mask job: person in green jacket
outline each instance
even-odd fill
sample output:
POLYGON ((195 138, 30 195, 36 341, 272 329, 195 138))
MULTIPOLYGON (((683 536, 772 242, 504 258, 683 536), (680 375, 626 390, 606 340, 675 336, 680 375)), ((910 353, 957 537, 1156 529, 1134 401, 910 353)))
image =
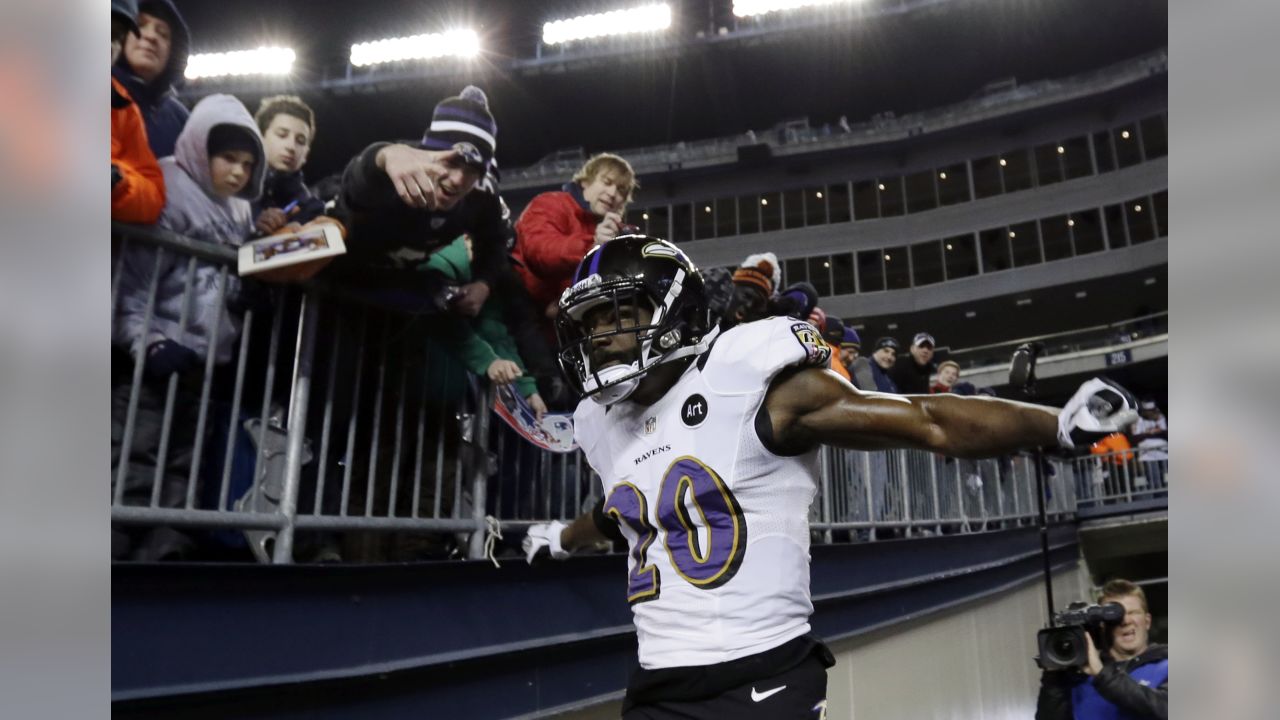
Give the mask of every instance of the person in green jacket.
MULTIPOLYGON (((537 390, 536 381, 528 373, 518 353, 515 342, 503 321, 499 303, 503 302, 502 298, 491 297, 482 307, 478 315, 470 321, 459 319, 458 325, 444 344, 446 349, 454 354, 474 374, 487 376, 494 384, 515 384, 516 388, 526 399, 540 421, 548 409, 537 390)), ((461 285, 471 281, 471 239, 464 234, 431 255, 421 269, 439 272, 450 281, 461 285)))

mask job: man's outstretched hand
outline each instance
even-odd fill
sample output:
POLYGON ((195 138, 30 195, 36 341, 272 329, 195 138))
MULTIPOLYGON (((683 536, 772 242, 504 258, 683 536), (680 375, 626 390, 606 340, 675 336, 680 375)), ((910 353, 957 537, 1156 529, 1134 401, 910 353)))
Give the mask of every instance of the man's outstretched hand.
POLYGON ((401 200, 411 207, 435 210, 438 206, 439 179, 449 172, 447 162, 458 154, 456 150, 430 151, 392 143, 380 149, 377 156, 377 164, 387 174, 401 200))

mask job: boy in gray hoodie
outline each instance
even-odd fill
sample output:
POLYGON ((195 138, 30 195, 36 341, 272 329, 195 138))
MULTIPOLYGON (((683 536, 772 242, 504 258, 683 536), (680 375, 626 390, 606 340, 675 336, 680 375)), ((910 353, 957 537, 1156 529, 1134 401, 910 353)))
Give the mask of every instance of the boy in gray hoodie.
MULTIPOLYGON (((134 244, 123 256, 112 342, 128 351, 134 362, 144 366, 124 491, 124 503, 148 502, 160 444, 166 395, 171 376, 177 374, 177 397, 159 499, 160 507, 184 506, 197 425, 203 364, 211 354, 216 365, 227 363, 242 329, 242 316, 234 309, 241 285, 234 269, 198 260, 190 271, 190 257, 165 250, 157 267, 155 248, 134 244), (154 283, 154 307, 150 323, 146 324, 146 310, 154 283)), ((250 202, 260 196, 265 169, 262 138, 254 121, 240 101, 230 95, 211 95, 198 102, 176 142, 174 155, 160 160, 168 198, 158 226, 196 241, 239 247, 254 230, 250 202)), ((135 559, 153 560, 182 555, 190 541, 169 528, 160 528, 132 553, 135 559)), ((131 387, 130 378, 121 378, 114 383, 112 399, 113 481, 116 464, 121 461, 121 446, 131 387)), ((113 536, 113 557, 124 553, 113 536)))

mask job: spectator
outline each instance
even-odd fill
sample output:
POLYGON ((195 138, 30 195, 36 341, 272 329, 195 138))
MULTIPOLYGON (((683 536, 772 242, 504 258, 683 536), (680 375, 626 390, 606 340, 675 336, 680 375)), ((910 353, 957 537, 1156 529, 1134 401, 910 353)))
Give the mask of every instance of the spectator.
POLYGON ((313 111, 300 97, 287 95, 279 95, 263 99, 254 118, 263 137, 267 165, 262 196, 252 204, 257 233, 264 235, 273 234, 289 223, 305 224, 324 213, 324 202, 312 194, 305 182, 302 169, 306 162, 316 131, 313 111))
MULTIPOLYGON (((202 380, 199 369, 210 355, 216 364, 228 363, 242 326, 237 307, 240 283, 234 274, 226 276, 218 265, 197 262, 190 284, 188 258, 166 252, 158 268, 154 249, 134 246, 123 255, 120 296, 112 342, 128 350, 135 363, 144 363, 132 447, 122 448, 124 425, 131 392, 131 377, 113 382, 112 401, 113 464, 127 452, 130 467, 123 490, 126 500, 144 501, 149 494, 161 437, 169 433, 168 451, 160 488, 160 507, 177 507, 184 504, 194 445, 202 380), (164 426, 167 388, 175 375, 178 395, 170 428, 164 426), (150 325, 146 323, 152 291, 155 295, 150 325)), ((169 196, 159 223, 163 228, 201 242, 238 247, 253 230, 249 203, 259 195, 264 173, 262 138, 244 106, 230 95, 211 95, 200 102, 177 140, 174 155, 160 162, 169 196)), ((169 528, 155 528, 133 552, 134 559, 155 560, 184 556, 192 547, 188 537, 169 528)))
POLYGON ((928 394, 930 387, 929 379, 933 373, 932 359, 935 343, 933 337, 925 331, 916 334, 909 349, 909 355, 898 359, 890 373, 901 394, 928 394))
POLYGON ((819 296, 813 285, 807 282, 802 281, 793 284, 784 290, 775 297, 771 305, 770 314, 780 316, 786 316, 798 319, 808 320, 817 306, 819 296))
POLYGON ((891 370, 895 367, 899 345, 895 338, 885 336, 878 339, 875 344, 870 367, 876 391, 887 393, 901 394, 899 388, 890 374, 891 370))
POLYGON ((960 370, 959 365, 954 361, 948 360, 938 364, 937 374, 936 378, 930 389, 931 394, 952 392, 954 384, 958 381, 960 370))
POLYGON ((774 254, 768 252, 748 256, 732 275, 733 297, 720 322, 721 332, 740 324, 755 321, 768 316, 771 297, 781 278, 780 266, 774 254))
POLYGON ((589 249, 612 239, 622 232, 624 212, 638 186, 634 171, 625 159, 609 152, 592 156, 560 191, 542 193, 534 198, 521 214, 515 225, 517 240, 513 256, 514 264, 535 304, 547 318, 554 318, 559 300, 579 262, 589 249))
POLYGON ((1168 429, 1167 420, 1154 399, 1146 398, 1139 403, 1139 417, 1130 430, 1132 442, 1137 445, 1139 458, 1143 466, 1148 485, 1163 489, 1165 468, 1168 460, 1168 429))
POLYGON ((860 352, 860 338, 857 332, 851 327, 846 325, 839 343, 840 355, 841 361, 845 364, 846 368, 851 370, 854 362, 859 358, 860 352))
POLYGON ((508 265, 505 250, 506 237, 499 198, 491 193, 471 191, 484 176, 495 149, 497 128, 483 90, 469 85, 458 96, 447 98, 436 105, 431 123, 420 144, 375 142, 349 163, 343 177, 343 189, 335 212, 349 230, 348 253, 334 261, 328 272, 352 289, 379 304, 410 313, 430 314, 448 311, 468 317, 476 316, 508 265), (473 280, 446 297, 446 280, 436 272, 418 270, 429 256, 465 233, 474 242, 473 280))
POLYGON ((860 338, 857 332, 851 327, 846 327, 840 346, 840 357, 849 371, 852 384, 856 387, 863 390, 871 390, 877 387, 869 359, 860 355, 860 338))
POLYGON ((733 272, 730 268, 718 267, 702 269, 708 300, 708 307, 711 314, 711 324, 719 324, 734 300, 734 285, 732 280, 733 272))
MULTIPOLYGON (((143 117, 124 85, 113 76, 111 82, 111 130, 112 220, 130 223, 153 224, 159 217, 165 203, 165 191, 162 173, 148 142, 143 117)), ((112 0, 112 63, 118 59, 126 39, 138 33, 137 16, 137 4, 135 0, 112 0)))
POLYGON ((1148 642, 1152 619, 1145 594, 1141 587, 1127 580, 1113 579, 1103 586, 1100 603, 1120 603, 1126 611, 1122 624, 1110 629, 1110 646, 1105 653, 1098 650, 1091 635, 1087 633, 1088 659, 1084 666, 1075 669, 1043 671, 1036 715, 1036 720, 1092 720, 1096 718, 1155 718, 1163 720, 1168 717, 1168 646, 1148 642))
MULTIPOLYGON (((845 329, 842 319, 828 314, 825 318, 824 328, 822 332, 824 339, 832 348, 839 348, 845 334, 845 329)), ((831 369, 845 379, 852 382, 850 374, 842 360, 841 354, 837 352, 831 353, 830 365, 831 369)))
MULTIPOLYGON (((444 345, 474 374, 486 377, 495 384, 515 384, 518 391, 528 399, 530 406, 540 419, 548 409, 539 394, 533 377, 529 376, 512 337, 502 320, 502 313, 498 306, 506 298, 496 297, 486 303, 477 317, 468 322, 457 319, 445 326, 446 337, 444 345)), ((427 268, 441 273, 450 280, 460 285, 470 281, 472 252, 470 239, 463 236, 434 254, 426 261, 427 268)))
POLYGON ((126 35, 122 53, 113 66, 113 77, 126 87, 133 101, 137 104, 145 123, 147 137, 155 157, 163 158, 174 154, 176 141, 186 122, 190 113, 177 98, 175 86, 182 82, 187 62, 190 43, 189 32, 184 20, 171 0, 141 0, 137 17, 138 33, 126 35))

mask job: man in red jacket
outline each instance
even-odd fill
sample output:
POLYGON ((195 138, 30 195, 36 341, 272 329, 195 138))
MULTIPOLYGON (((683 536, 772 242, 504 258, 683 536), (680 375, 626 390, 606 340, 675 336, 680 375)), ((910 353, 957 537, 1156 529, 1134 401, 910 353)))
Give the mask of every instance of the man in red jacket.
POLYGON ((516 224, 517 241, 513 254, 514 263, 536 306, 549 318, 554 318, 560 294, 566 289, 579 262, 588 250, 619 235, 623 227, 623 215, 637 185, 634 171, 625 159, 609 153, 601 153, 590 158, 561 191, 543 193, 535 197, 525 209, 516 224))

